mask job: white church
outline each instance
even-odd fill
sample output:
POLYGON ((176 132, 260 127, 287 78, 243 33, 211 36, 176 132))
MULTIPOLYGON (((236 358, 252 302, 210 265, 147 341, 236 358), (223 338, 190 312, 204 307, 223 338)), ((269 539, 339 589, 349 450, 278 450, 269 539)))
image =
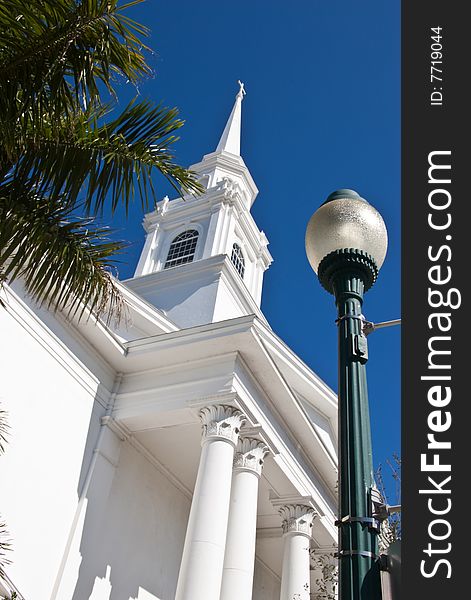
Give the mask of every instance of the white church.
POLYGON ((241 112, 244 93, 242 85, 216 150, 191 167, 206 190, 201 196, 162 200, 144 219, 145 243, 133 278, 119 284, 127 306, 127 319, 119 327, 90 317, 75 322, 37 307, 17 285, 6 289, 0 316, 1 406, 7 411, 11 433, 8 446, 0 461, 0 515, 8 528, 13 548, 4 578, 0 580, 0 597, 16 592, 19 600, 305 600, 326 598, 319 558, 333 561, 336 541, 337 396, 273 331, 260 309, 264 274, 272 261, 266 237, 249 212, 259 190, 240 154, 241 112))

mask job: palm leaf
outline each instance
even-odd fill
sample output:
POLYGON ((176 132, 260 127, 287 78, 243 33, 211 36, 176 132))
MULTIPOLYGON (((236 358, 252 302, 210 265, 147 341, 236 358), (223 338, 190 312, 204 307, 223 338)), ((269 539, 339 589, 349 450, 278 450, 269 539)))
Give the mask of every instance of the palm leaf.
POLYGON ((87 304, 98 313, 120 308, 120 298, 109 271, 112 255, 123 246, 108 240, 109 231, 93 225, 92 219, 77 218, 77 207, 80 203, 89 214, 100 213, 109 201, 113 212, 120 202, 127 208, 138 192, 144 209, 154 197, 152 176, 156 169, 181 193, 198 193, 202 190, 194 174, 176 164, 172 148, 182 123, 176 110, 153 105, 150 101, 133 102, 117 117, 112 116, 102 97, 104 90, 113 96, 115 83, 120 77, 133 84, 151 72, 143 54, 149 50, 142 42, 149 30, 128 17, 125 11, 142 0, 135 0, 118 6, 118 0, 2 0, 0 8, 0 283, 22 277, 29 292, 40 302, 55 308, 67 306, 68 315, 87 304))
POLYGON ((7 416, 6 412, 0 409, 0 455, 5 452, 5 445, 7 441, 7 437, 9 432, 9 426, 7 422, 7 416))
MULTIPOLYGON (((0 577, 4 575, 4 569, 11 561, 6 557, 5 552, 11 550, 11 546, 8 533, 5 524, 0 521, 0 577)), ((7 440, 7 436, 9 432, 9 427, 6 419, 7 413, 0 409, 0 455, 4 453, 7 440)))
POLYGON ((8 532, 5 523, 0 522, 0 577, 3 577, 5 574, 4 570, 7 565, 11 564, 11 560, 6 556, 6 552, 11 551, 11 544, 8 532))
POLYGON ((69 316, 82 313, 86 306, 94 313, 120 316, 122 309, 122 300, 111 273, 114 263, 111 258, 124 247, 122 242, 109 241, 110 229, 95 225, 92 219, 86 219, 75 216, 70 206, 65 202, 60 203, 34 193, 19 190, 13 181, 0 185, 0 220, 2 224, 0 231, 0 279, 10 280, 22 277, 27 290, 37 302, 53 309, 63 308, 69 316))
POLYGON ((141 0, 119 7, 116 0, 84 0, 80 3, 73 0, 4 0, 0 6, 0 86, 2 90, 0 109, 9 108, 17 102, 20 115, 32 110, 35 120, 47 116, 51 121, 57 116, 75 112, 77 102, 83 107, 100 99, 100 82, 113 94, 113 80, 119 76, 132 83, 151 73, 143 52, 148 49, 141 39, 149 34, 147 28, 133 21, 123 13, 128 8, 141 0))
POLYGON ((153 170, 158 169, 179 193, 199 193, 201 189, 195 174, 175 164, 172 146, 178 138, 174 134, 184 123, 177 118, 178 110, 152 105, 148 100, 137 103, 132 101, 116 119, 100 124, 100 120, 106 112, 105 108, 91 108, 76 117, 73 123, 64 124, 58 133, 48 126, 32 132, 25 137, 24 151, 15 168, 14 177, 18 184, 30 189, 35 189, 41 194, 46 192, 52 197, 66 196, 69 203, 74 204, 82 192, 87 211, 101 212, 106 202, 110 202, 112 211, 122 202, 127 208, 137 189, 144 209, 149 207, 149 195, 154 196, 152 177, 153 170))

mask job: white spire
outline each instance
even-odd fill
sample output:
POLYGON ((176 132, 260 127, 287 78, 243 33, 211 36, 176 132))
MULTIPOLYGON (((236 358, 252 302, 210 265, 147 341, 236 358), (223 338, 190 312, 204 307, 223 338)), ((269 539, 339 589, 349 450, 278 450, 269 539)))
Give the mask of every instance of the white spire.
POLYGON ((240 156, 241 119, 241 105, 243 98, 246 93, 243 83, 239 80, 238 82, 240 87, 239 91, 235 99, 235 103, 220 140, 216 149, 216 152, 225 151, 240 156))

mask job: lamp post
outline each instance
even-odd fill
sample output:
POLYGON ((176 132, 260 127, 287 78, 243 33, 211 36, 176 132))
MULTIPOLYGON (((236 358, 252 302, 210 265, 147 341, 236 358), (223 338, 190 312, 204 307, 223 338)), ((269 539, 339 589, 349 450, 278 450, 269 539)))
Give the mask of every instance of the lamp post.
POLYGON ((338 311, 339 371, 339 514, 337 524, 339 528, 339 600, 376 600, 381 598, 378 556, 378 523, 374 516, 372 497, 374 485, 371 437, 365 366, 368 358, 367 342, 362 327, 363 323, 362 308, 364 294, 374 283, 386 255, 387 243, 387 231, 381 215, 365 200, 352 190, 342 189, 331 194, 310 219, 306 233, 306 250, 309 261, 323 287, 334 295, 338 311))

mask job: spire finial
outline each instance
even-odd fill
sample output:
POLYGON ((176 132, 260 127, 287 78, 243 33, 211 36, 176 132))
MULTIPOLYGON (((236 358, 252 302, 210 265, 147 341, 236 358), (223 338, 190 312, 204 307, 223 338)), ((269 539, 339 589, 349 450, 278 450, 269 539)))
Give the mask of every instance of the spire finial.
POLYGON ((239 90, 235 98, 235 103, 215 152, 225 151, 240 157, 241 114, 241 103, 246 93, 244 83, 238 79, 239 90))
POLYGON ((244 85, 244 83, 239 80, 238 79, 238 83, 240 87, 239 91, 236 97, 236 98, 240 98, 242 100, 245 95, 246 95, 246 91, 244 85))

